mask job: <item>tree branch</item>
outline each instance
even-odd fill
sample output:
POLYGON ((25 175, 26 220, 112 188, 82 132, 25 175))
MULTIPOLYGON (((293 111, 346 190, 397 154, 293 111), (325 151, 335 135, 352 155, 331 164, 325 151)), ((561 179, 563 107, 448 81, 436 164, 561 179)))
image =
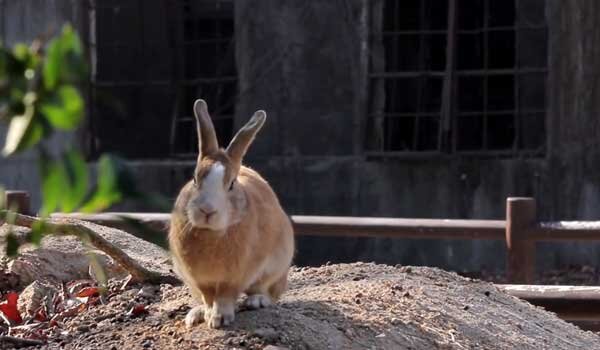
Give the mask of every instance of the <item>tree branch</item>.
POLYGON ((9 343, 11 344, 15 347, 22 347, 37 346, 44 345, 44 342, 38 340, 22 338, 9 336, 0 336, 0 343, 9 343))
POLYGON ((65 236, 76 236, 84 242, 92 245, 105 253, 122 266, 126 270, 130 273, 135 281, 156 284, 165 283, 177 285, 182 281, 171 275, 167 275, 154 271, 149 270, 142 266, 118 247, 113 244, 91 229, 81 224, 74 220, 67 221, 54 219, 42 219, 3 210, 0 213, 0 224, 7 221, 15 225, 30 228, 37 223, 42 223, 44 233, 65 236))

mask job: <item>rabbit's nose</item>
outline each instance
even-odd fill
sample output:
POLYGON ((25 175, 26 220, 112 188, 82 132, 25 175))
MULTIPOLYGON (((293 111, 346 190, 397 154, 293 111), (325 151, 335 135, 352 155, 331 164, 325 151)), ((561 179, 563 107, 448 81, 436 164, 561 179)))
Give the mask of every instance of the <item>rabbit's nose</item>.
POLYGON ((217 211, 212 208, 199 208, 200 211, 205 215, 207 219, 211 217, 211 216, 217 212, 217 211))

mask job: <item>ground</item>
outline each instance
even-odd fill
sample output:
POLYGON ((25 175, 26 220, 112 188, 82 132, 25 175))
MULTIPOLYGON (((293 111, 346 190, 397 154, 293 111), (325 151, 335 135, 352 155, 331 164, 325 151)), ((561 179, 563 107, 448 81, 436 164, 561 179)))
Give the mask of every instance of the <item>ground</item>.
POLYGON ((503 293, 490 283, 470 279, 434 268, 414 267, 396 267, 363 263, 324 266, 316 268, 293 268, 290 278, 290 289, 276 306, 258 311, 240 310, 233 326, 222 330, 212 330, 201 324, 191 329, 186 329, 183 320, 187 311, 194 304, 185 287, 165 285, 157 286, 134 286, 115 296, 104 305, 95 306, 71 319, 65 321, 63 334, 40 349, 147 349, 262 349, 269 345, 293 349, 584 349, 600 349, 600 337, 590 332, 584 332, 550 313, 503 293), (147 304, 147 312, 137 316, 126 315, 127 311, 139 303, 147 304))

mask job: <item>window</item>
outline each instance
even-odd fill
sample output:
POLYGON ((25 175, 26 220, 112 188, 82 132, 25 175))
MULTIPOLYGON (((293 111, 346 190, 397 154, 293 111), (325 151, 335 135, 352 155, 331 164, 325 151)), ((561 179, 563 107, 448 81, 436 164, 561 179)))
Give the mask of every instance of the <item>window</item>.
POLYGON ((90 44, 92 59, 91 93, 89 153, 92 158, 103 152, 115 152, 136 159, 174 157, 193 158, 197 156, 197 142, 192 111, 193 101, 198 98, 207 99, 220 141, 225 143, 231 138, 237 82, 233 39, 234 35, 233 0, 124 0, 97 0, 92 2, 92 10, 95 15, 90 44))
POLYGON ((527 154, 543 154, 545 141, 545 99, 547 48, 547 31, 544 14, 545 4, 543 0, 388 0, 379 2, 373 10, 369 83, 369 111, 367 145, 367 154, 448 153, 465 153, 506 155, 527 154))

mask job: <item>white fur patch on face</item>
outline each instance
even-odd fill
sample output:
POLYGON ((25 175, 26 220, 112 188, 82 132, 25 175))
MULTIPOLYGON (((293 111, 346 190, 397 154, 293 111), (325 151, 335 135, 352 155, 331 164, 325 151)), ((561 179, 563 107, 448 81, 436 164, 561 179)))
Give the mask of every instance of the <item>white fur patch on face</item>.
POLYGON ((202 188, 205 191, 209 198, 216 193, 212 191, 218 192, 223 190, 223 181, 225 174, 225 167, 219 162, 214 163, 209 172, 203 181, 202 188))
POLYGON ((228 216, 228 201, 227 192, 224 187, 225 166, 221 163, 215 162, 205 177, 201 180, 200 189, 196 196, 192 199, 188 205, 188 214, 191 221, 196 227, 202 227, 217 230, 221 230, 227 226, 228 216))

